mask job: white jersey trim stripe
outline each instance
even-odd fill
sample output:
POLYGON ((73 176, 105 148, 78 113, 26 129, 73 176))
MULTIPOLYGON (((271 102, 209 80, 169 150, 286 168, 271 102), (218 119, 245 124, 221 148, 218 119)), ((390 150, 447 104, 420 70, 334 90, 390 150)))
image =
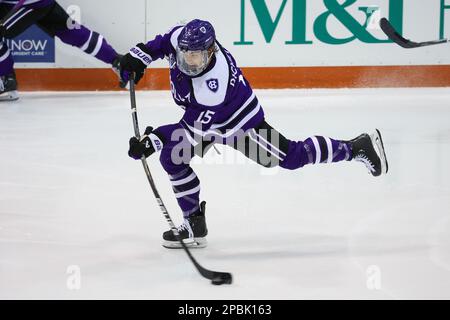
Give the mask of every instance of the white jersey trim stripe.
POLYGON ((251 131, 250 131, 248 136, 250 136, 248 137, 260 146, 260 147, 266 150, 281 161, 283 161, 283 160, 279 155, 275 153, 271 150, 270 150, 256 139, 255 138, 252 134, 254 133, 251 131))
MULTIPOLYGON (((183 122, 192 133, 194 133, 194 135, 197 135, 204 136, 208 134, 209 130, 205 132, 202 131, 196 128, 191 126, 184 120, 183 121, 183 122)), ((189 135, 188 136, 189 138, 189 135)))
POLYGON ((176 198, 181 198, 187 195, 193 194, 200 191, 200 185, 198 185, 198 186, 192 189, 179 193, 177 193, 175 194, 176 198))
POLYGON ((280 154, 280 152, 273 144, 268 142, 262 138, 262 136, 257 133, 255 129, 252 129, 253 135, 262 143, 260 144, 264 144, 264 145, 267 150, 269 147, 272 149, 267 151, 269 151, 275 155, 275 154, 283 158, 287 155, 283 154, 280 154))
POLYGON ((328 151, 328 156, 327 163, 332 163, 333 161, 333 151, 331 139, 328 137, 324 137, 327 145, 328 151))
POLYGON ((283 156, 286 156, 286 153, 283 152, 279 149, 273 144, 268 141, 262 136, 255 131, 257 130, 254 130, 255 134, 265 143, 268 145, 269 145, 277 152, 283 156))
POLYGON ((232 135, 238 131, 241 130, 242 126, 246 123, 258 113, 261 110, 261 106, 258 102, 258 106, 256 108, 237 124, 233 130, 231 130, 224 135, 224 137, 228 137, 232 135))
POLYGON ((104 37, 101 35, 100 35, 96 46, 94 50, 94 51, 90 54, 95 57, 98 53, 100 50, 103 43, 104 37))
POLYGON ((171 181, 173 186, 176 186, 185 184, 195 179, 197 176, 194 171, 192 174, 185 178, 181 180, 175 181, 171 181))
POLYGON ((313 142, 316 152, 316 159, 315 164, 319 164, 320 162, 321 156, 321 152, 319 143, 316 137, 314 136, 310 138, 313 142))
POLYGON ((87 50, 88 47, 93 34, 93 32, 91 31, 88 39, 85 43, 80 49, 83 51, 87 50))
POLYGON ((3 25, 6 25, 13 19, 18 15, 22 13, 20 12, 22 12, 26 9, 23 7, 21 8, 14 14, 5 21, 3 25))
POLYGON ((252 93, 252 94, 248 100, 243 104, 241 108, 240 108, 226 121, 222 123, 218 124, 213 124, 210 129, 214 129, 219 128, 225 126, 237 117, 255 98, 255 93, 252 93))
POLYGON ((220 133, 218 130, 212 130, 210 129, 205 132, 202 131, 191 126, 184 120, 183 121, 183 122, 188 128, 193 133, 204 137, 205 136, 210 134, 218 136, 224 138, 226 138, 232 135, 242 128, 242 126, 246 123, 259 112, 261 108, 261 104, 258 104, 258 106, 235 126, 232 130, 228 130, 225 134, 220 133))
POLYGON ((15 24, 28 14, 34 10, 35 9, 30 9, 24 13, 14 21, 10 24, 6 26, 8 27, 5 29, 9 29, 15 24))
MULTIPOLYGON (((190 134, 188 130, 189 129, 187 129, 183 127, 184 131, 185 129, 185 133, 187 140, 192 144, 190 145, 195 146, 199 143, 193 139, 190 134)), ((186 126, 188 126, 186 122, 183 120, 186 126)))

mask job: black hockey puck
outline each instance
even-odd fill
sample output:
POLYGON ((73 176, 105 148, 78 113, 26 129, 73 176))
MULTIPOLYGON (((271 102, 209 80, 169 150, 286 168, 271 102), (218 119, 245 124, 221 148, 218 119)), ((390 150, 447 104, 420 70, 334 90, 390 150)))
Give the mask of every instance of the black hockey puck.
POLYGON ((221 274, 212 279, 211 282, 214 285, 231 284, 232 284, 232 275, 228 273, 224 273, 226 274, 221 274))

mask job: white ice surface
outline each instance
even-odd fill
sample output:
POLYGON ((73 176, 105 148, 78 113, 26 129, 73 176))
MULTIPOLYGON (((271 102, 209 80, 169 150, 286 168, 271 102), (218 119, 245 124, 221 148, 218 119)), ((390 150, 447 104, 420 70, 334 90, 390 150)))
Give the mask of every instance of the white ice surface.
MULTIPOLYGON (((128 139, 133 133, 128 93, 24 93, 18 103, 0 103, 0 298, 63 299, 100 298, 187 299, 331 299, 340 298, 375 299, 450 298, 450 89, 373 89, 367 90, 305 90, 257 91, 258 97, 265 108, 267 121, 289 138, 302 140, 314 134, 349 139, 377 127, 382 131, 390 167, 389 175, 377 179, 368 175, 364 166, 359 163, 309 166, 297 171, 268 171, 236 157, 238 164, 219 164, 220 157, 212 149, 202 165, 197 160, 193 165, 202 182, 202 199, 207 200, 208 248, 194 251, 195 258, 206 268, 234 273, 234 285, 217 287, 200 277, 183 251, 171 251, 161 247, 161 236, 167 225, 152 195, 140 163, 127 157, 128 139), (69 290, 66 284, 70 276, 67 271, 74 264, 81 269, 81 290, 69 290)), ((138 92, 138 110, 142 128, 177 122, 183 113, 173 103, 169 92, 138 92)), ((178 223, 181 216, 167 178, 156 157, 152 156, 149 163, 162 196, 173 219, 178 223)))

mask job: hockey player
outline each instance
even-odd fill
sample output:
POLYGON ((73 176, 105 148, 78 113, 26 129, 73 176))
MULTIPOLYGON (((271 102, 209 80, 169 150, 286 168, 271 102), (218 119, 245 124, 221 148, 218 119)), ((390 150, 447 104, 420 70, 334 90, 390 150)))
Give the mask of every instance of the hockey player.
MULTIPOLYGON (((11 100, 18 100, 17 87, 17 82, 14 70, 14 62, 9 49, 5 40, 13 38, 19 35, 33 24, 37 24, 41 29, 51 36, 56 36, 65 43, 79 48, 85 52, 110 65, 117 74, 119 73, 119 64, 121 56, 111 47, 103 36, 96 32, 90 30, 84 26, 72 21, 64 9, 54 0, 0 0, 0 18, 4 22, 0 27, 1 36, 0 41, 0 101, 11 100)), ((125 87, 125 83, 120 83, 120 87, 125 87)))
MULTIPOLYGON (((123 81, 127 81, 131 71, 135 74, 136 82, 141 79, 147 67, 153 61, 165 57, 169 59, 171 88, 174 101, 186 111, 178 123, 162 126, 156 129, 148 127, 139 141, 133 137, 129 143, 129 156, 137 160, 143 156, 148 157, 155 152, 160 152, 160 162, 170 178, 176 198, 184 216, 184 223, 180 225, 179 232, 182 239, 188 246, 205 247, 206 243, 207 228, 205 218, 205 202, 200 202, 200 183, 199 179, 189 164, 194 155, 202 156, 213 143, 217 143, 229 145, 265 167, 279 166, 286 169, 295 170, 309 164, 330 163, 353 160, 363 162, 374 177, 388 172, 388 166, 380 133, 377 129, 373 135, 363 134, 350 141, 337 140, 315 135, 303 141, 288 140, 266 122, 263 110, 249 83, 243 75, 232 55, 217 40, 213 26, 208 21, 194 20, 183 26, 177 26, 166 34, 158 36, 146 44, 140 43, 121 59, 123 81)), ((163 246, 170 248, 180 248, 179 243, 171 231, 163 233, 163 246)))

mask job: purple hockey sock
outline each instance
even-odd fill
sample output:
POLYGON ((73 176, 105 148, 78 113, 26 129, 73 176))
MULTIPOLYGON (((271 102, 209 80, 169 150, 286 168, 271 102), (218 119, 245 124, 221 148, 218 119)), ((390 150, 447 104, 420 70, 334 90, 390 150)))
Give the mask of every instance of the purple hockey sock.
POLYGON ((79 48, 83 51, 87 53, 108 64, 112 64, 117 55, 117 53, 109 44, 104 37, 95 31, 91 31, 82 25, 77 25, 77 28, 60 31, 56 32, 56 36, 57 36, 65 43, 79 48))
POLYGON ((199 210, 200 181, 195 173, 190 166, 184 170, 179 173, 174 175, 170 175, 170 178, 172 185, 173 190, 177 199, 179 205, 183 212, 184 217, 186 218, 192 214, 199 210))
POLYGON ((0 76, 4 76, 9 74, 13 72, 13 70, 14 62, 10 53, 10 51, 6 43, 2 42, 0 44, 0 76))
POLYGON ((332 163, 351 160, 351 145, 347 142, 335 140, 326 137, 318 136, 314 136, 307 139, 303 142, 301 141, 297 142, 291 141, 289 147, 289 151, 285 158, 280 164, 281 167, 292 170, 300 168, 308 164, 332 163))

